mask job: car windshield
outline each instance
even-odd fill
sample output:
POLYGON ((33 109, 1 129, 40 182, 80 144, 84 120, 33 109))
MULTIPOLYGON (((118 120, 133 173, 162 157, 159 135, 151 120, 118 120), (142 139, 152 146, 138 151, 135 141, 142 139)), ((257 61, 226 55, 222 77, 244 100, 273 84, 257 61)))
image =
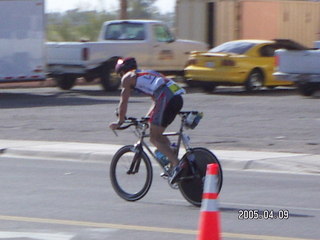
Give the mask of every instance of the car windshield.
POLYGON ((220 52, 226 53, 243 54, 251 48, 256 45, 256 43, 248 42, 226 42, 208 51, 211 53, 222 53, 220 52))

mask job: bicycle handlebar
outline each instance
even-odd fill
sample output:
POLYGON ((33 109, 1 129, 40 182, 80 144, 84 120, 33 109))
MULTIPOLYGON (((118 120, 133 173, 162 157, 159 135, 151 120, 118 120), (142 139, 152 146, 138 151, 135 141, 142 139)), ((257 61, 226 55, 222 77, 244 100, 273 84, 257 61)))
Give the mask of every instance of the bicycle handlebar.
MULTIPOLYGON (((132 126, 138 126, 140 124, 148 124, 148 122, 150 119, 150 117, 141 117, 140 119, 132 117, 127 117, 129 118, 126 118, 124 122, 123 122, 121 126, 120 126, 115 130, 124 130, 132 126)), ((188 114, 192 113, 193 114, 197 114, 200 112, 196 111, 181 111, 178 113, 181 117, 185 117, 189 115, 188 114)))
POLYGON ((126 118, 126 119, 123 124, 117 128, 117 130, 124 130, 132 126, 138 126, 140 124, 147 124, 147 123, 150 118, 151 117, 143 117, 139 119, 138 118, 128 117, 130 118, 126 118), (122 125, 125 124, 127 125, 122 125))

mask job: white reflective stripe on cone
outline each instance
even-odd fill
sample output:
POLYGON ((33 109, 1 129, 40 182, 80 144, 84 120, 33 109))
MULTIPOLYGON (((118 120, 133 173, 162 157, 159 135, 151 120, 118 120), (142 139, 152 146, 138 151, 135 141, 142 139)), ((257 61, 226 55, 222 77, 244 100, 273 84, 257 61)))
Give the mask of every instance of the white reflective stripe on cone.
POLYGON ((217 200, 215 199, 202 199, 201 211, 210 212, 216 212, 218 211, 218 207, 217 200))
POLYGON ((205 182, 204 186, 203 193, 216 193, 217 191, 217 181, 218 183, 216 175, 206 175, 205 178, 205 182))

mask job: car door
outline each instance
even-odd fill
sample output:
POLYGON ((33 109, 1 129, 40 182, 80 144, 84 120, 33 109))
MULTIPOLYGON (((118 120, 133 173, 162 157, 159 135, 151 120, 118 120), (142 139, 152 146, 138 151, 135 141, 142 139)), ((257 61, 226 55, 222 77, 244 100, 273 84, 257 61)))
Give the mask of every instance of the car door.
POLYGON ((175 53, 174 46, 174 38, 168 29, 165 25, 158 24, 154 24, 152 29, 153 35, 153 49, 152 64, 154 69, 157 70, 174 70, 175 63, 177 57, 175 53))
MULTIPOLYGON (((104 40, 111 41, 106 45, 109 49, 112 45, 111 51, 117 56, 124 57, 135 57, 137 61, 139 66, 149 68, 151 67, 150 62, 151 48, 149 43, 148 45, 148 36, 146 26, 143 22, 135 21, 122 21, 118 22, 116 21, 107 25, 103 39, 104 40)), ((101 51, 101 57, 105 58, 105 52, 101 51)), ((111 54, 110 49, 108 54, 111 54)))
POLYGON ((265 67, 265 85, 270 85, 268 86, 277 85, 289 85, 292 83, 290 82, 280 81, 276 79, 273 75, 273 74, 276 70, 276 65, 275 50, 276 50, 282 47, 280 47, 275 44, 269 44, 271 45, 266 45, 260 49, 261 58, 263 59, 265 67))
POLYGON ((260 63, 264 70, 265 78, 265 84, 268 85, 273 83, 274 79, 273 75, 272 75, 275 69, 275 59, 274 55, 275 47, 273 44, 267 44, 259 49, 260 59, 261 63, 260 63))

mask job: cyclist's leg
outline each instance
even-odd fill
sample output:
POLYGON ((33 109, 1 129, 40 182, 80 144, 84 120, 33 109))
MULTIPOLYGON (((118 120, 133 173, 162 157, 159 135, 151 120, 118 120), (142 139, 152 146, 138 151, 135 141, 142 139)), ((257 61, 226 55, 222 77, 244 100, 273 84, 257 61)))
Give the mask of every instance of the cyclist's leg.
POLYGON ((151 124, 150 133, 150 140, 153 145, 161 152, 168 157, 169 161, 171 162, 172 166, 176 166, 178 164, 178 160, 175 154, 170 147, 170 141, 168 138, 168 137, 162 135, 166 128, 161 126, 158 126, 154 124, 151 124))
POLYGON ((156 101, 151 120, 150 136, 150 140, 152 144, 156 146, 160 152, 167 156, 173 167, 178 164, 178 160, 175 154, 170 147, 170 141, 167 137, 162 135, 165 130, 167 126, 171 124, 182 107, 183 103, 182 97, 180 95, 176 96, 171 96, 168 102, 167 97, 163 92, 156 101))

